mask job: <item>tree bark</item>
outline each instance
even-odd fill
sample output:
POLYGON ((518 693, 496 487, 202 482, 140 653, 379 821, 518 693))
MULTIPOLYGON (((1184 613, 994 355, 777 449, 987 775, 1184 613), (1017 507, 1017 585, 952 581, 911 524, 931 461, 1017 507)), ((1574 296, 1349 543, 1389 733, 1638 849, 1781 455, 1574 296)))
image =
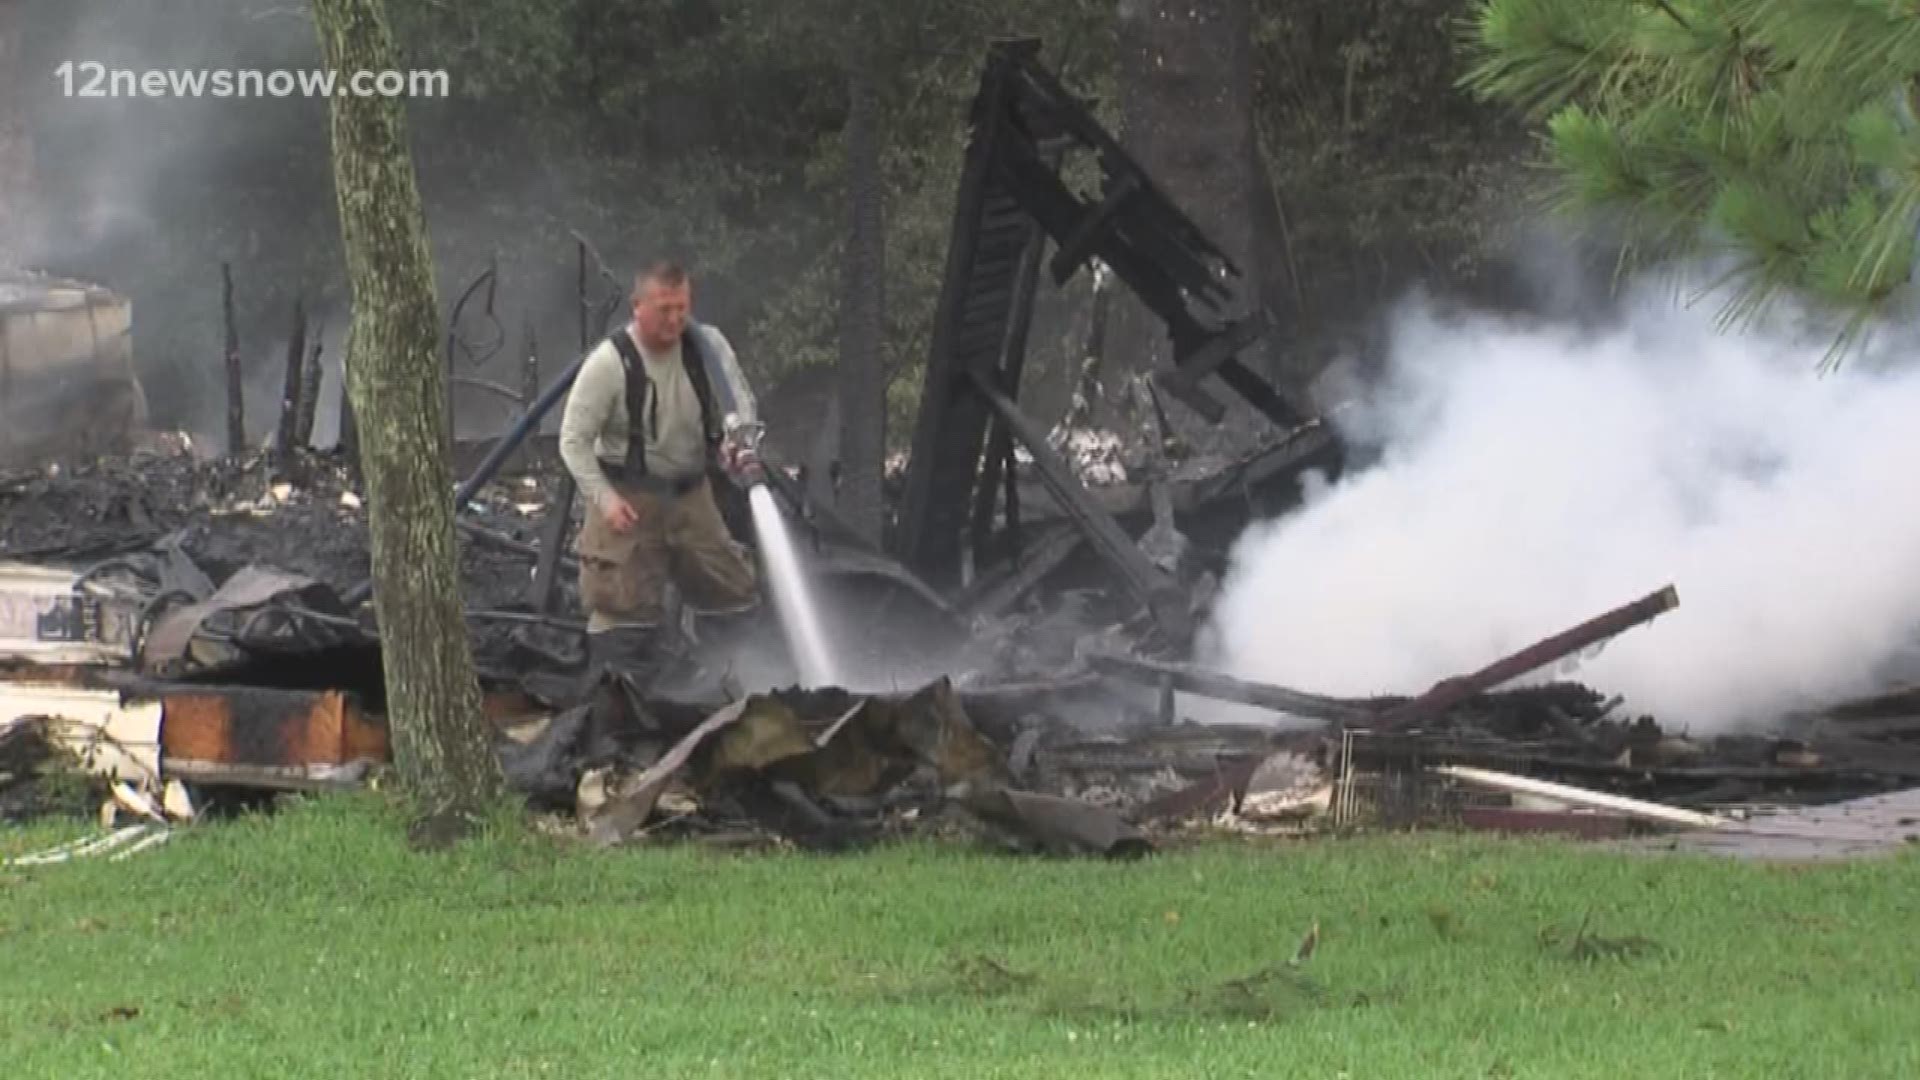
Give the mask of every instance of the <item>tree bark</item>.
MULTIPOLYGON (((441 452, 447 430, 444 385, 438 351, 437 304, 427 234, 400 98, 346 96, 330 100, 335 187, 353 296, 353 320, 345 376, 355 417, 368 503, 375 608, 383 642, 383 663, 395 759, 401 779, 424 815, 471 814, 498 797, 504 786, 485 725, 460 593, 449 465, 441 452)), ((381 71, 399 67, 383 0, 313 0, 313 12, 325 62, 343 80, 356 70, 381 71)))
POLYGON ((24 36, 24 12, 19 5, 0 4, 0 266, 22 265, 35 256, 35 180, 31 135, 26 121, 27 107, 24 83, 27 77, 24 36))
POLYGON ((878 128, 878 96, 871 65, 855 60, 848 69, 849 109, 846 132, 846 156, 849 226, 843 270, 839 387, 841 432, 842 474, 837 508, 849 523, 877 544, 881 539, 885 514, 883 486, 886 423, 884 182, 881 172, 878 128))

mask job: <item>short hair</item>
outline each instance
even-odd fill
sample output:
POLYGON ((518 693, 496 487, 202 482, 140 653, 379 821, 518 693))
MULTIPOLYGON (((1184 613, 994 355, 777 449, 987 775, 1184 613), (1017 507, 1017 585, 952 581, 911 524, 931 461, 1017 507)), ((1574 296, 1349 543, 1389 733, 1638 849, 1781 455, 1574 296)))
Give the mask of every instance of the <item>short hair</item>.
POLYGON ((635 276, 633 288, 633 296, 636 300, 647 291, 648 286, 656 284, 674 289, 688 283, 689 276, 685 268, 678 263, 668 260, 661 260, 648 265, 635 276))

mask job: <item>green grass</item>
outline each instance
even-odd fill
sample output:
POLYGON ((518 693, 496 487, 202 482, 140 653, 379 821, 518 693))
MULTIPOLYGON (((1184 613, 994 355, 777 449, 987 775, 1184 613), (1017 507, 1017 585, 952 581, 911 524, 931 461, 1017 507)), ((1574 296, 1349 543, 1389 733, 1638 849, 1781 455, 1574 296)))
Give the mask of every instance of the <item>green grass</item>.
MULTIPOLYGON (((1920 857, 1802 869, 1430 835, 1259 848, 1223 843, 1127 864, 1034 860, 918 845, 842 857, 722 854, 689 848, 591 853, 509 826, 444 855, 409 853, 400 822, 368 797, 304 803, 277 816, 197 828, 131 860, 0 871, 0 1070, 8 1077, 570 1077, 700 1076, 1911 1077, 1920 1069, 1920 857), (1319 950, 1298 970, 1285 966, 1306 928, 1320 924, 1319 950)), ((14 854, 64 838, 42 827, 0 834, 0 854, 14 854)))

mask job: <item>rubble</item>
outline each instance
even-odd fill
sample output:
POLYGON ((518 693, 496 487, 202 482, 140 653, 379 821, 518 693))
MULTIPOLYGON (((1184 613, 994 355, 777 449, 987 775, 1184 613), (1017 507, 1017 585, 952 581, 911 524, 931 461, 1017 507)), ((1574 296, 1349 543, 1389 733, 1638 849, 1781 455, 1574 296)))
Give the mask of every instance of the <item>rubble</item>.
MULTIPOLYGON (((503 608, 474 611, 488 714, 510 782, 535 808, 567 815, 580 838, 599 845, 694 838, 840 849, 913 833, 975 836, 1016 850, 1129 857, 1193 830, 1307 834, 1368 824, 1442 823, 1611 835, 1722 819, 1716 808, 1756 802, 1823 802, 1889 791, 1919 779, 1920 700, 1908 694, 1846 704, 1771 738, 1684 739, 1580 685, 1499 686, 1671 609, 1678 597, 1665 589, 1483 669, 1411 697, 1353 700, 1256 683, 1141 651, 1153 630, 1100 590, 1024 588, 1019 610, 990 616, 980 610, 1001 583, 947 601, 870 551, 839 559, 975 632, 946 677, 894 693, 783 689, 738 695, 719 680, 691 678, 645 698, 615 676, 583 688, 562 621, 522 611, 500 583, 472 582, 477 598, 503 608), (1268 719, 1240 725, 1190 722, 1180 694, 1232 702, 1268 719), (1512 776, 1497 786, 1606 809, 1575 814, 1489 791, 1489 769, 1512 776), (554 649, 522 633, 555 624, 554 649)), ((39 767, 23 749, 59 755, 105 780, 101 800, 158 828, 195 818, 208 792, 324 790, 366 783, 389 759, 377 639, 366 613, 339 598, 362 553, 347 556, 358 525, 344 473, 315 468, 294 488, 260 459, 249 467, 159 457, 42 472, 10 487, 9 532, 41 551, 87 551, 93 561, 9 564, 0 586, 0 807, 30 807, 18 789, 39 767), (156 484, 200 493, 196 508, 148 511, 144 532, 109 514, 80 516, 64 535, 39 521, 45 506, 127 507, 150 468, 156 484), (267 562, 303 551, 307 572, 267 562), (195 538, 211 538, 217 557, 204 557, 195 538)), ((510 562, 524 578, 540 524, 511 506, 539 489, 508 479, 474 499, 467 557, 510 562)))
MULTIPOLYGON (((642 694, 615 673, 586 683, 582 645, 567 553, 576 497, 566 474, 501 475, 579 370, 511 395, 524 411, 501 439, 451 448, 465 478, 454 493, 465 596, 487 713, 507 780, 532 808, 565 816, 567 833, 597 846, 686 838, 842 850, 903 835, 967 835, 1025 852, 1129 858, 1191 832, 1315 833, 1364 827, 1440 824, 1620 835, 1652 827, 1724 826, 1732 808, 1854 800, 1920 784, 1920 691, 1843 704, 1772 734, 1693 740, 1581 684, 1517 682, 1673 609, 1679 595, 1665 588, 1470 672, 1405 696, 1351 699, 1259 683, 1195 664, 1191 652, 1238 531, 1298 499, 1303 476, 1345 466, 1338 433, 1238 358, 1271 330, 1264 315, 1234 316, 1245 282, 1079 102, 1038 65, 1034 42, 994 48, 975 111, 919 423, 900 483, 898 514, 884 543, 851 529, 775 461, 767 479, 806 535, 815 572, 861 587, 860 637, 923 651, 940 671, 909 686, 746 690, 690 635, 674 675, 642 694), (1136 387, 1157 414, 1162 390, 1210 421, 1225 412, 1208 387, 1216 379, 1274 428, 1235 456, 1172 455, 1163 436, 1139 454, 1102 431, 1037 423, 1019 404, 1024 341, 1048 238, 1056 282, 1098 261, 1166 326, 1174 364, 1136 387), (1095 157, 1098 195, 1071 188, 1060 157, 1069 148, 1095 157), (1194 697, 1242 709, 1242 723, 1194 722, 1194 697)), ((0 811, 31 813, 31 789, 63 758, 99 780, 106 829, 130 813, 142 822, 44 855, 47 861, 144 850, 203 813, 208 792, 322 790, 364 783, 388 763, 379 639, 371 617, 365 503, 347 456, 293 450, 203 460, 179 437, 129 455, 43 463, 0 475, 0 811)), ((287 370, 291 398, 301 349, 292 347, 287 370)))

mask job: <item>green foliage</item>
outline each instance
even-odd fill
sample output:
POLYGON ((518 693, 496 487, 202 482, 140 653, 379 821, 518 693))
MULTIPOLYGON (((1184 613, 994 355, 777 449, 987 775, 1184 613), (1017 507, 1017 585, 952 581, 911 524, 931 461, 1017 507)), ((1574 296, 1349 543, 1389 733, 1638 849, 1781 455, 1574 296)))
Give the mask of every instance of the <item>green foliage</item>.
POLYGON ((1255 0, 1254 113, 1269 190, 1259 193, 1279 249, 1263 251, 1264 269, 1276 278, 1267 298, 1308 354, 1325 351, 1316 336, 1338 348, 1341 333, 1364 332, 1375 305, 1392 299, 1418 280, 1466 290, 1485 287, 1497 299, 1499 256, 1517 240, 1526 216, 1514 213, 1526 145, 1524 128, 1503 109, 1482 107, 1454 87, 1462 71, 1461 58, 1447 46, 1464 4, 1457 0, 1255 0))
POLYGON ((1632 3, 1595 3, 1584 0, 1479 0, 1466 29, 1466 47, 1476 62, 1462 82, 1480 97, 1516 107, 1545 126, 1551 159, 1563 181, 1564 206, 1627 225, 1629 238, 1657 257, 1701 254, 1734 258, 1739 288, 1726 313, 1730 319, 1752 315, 1785 289, 1816 299, 1850 316, 1849 335, 1905 297, 1911 278, 1914 231, 1920 223, 1920 140, 1912 96, 1920 80, 1920 15, 1905 0, 1648 0, 1632 3))
MULTIPOLYGON (((600 238, 611 251, 667 252, 693 262, 702 278, 702 313, 729 327, 755 379, 769 384, 796 368, 834 363, 838 354, 839 263, 846 226, 842 146, 848 65, 866 65, 879 81, 886 209, 890 370, 905 374, 926 355, 944 261, 968 109, 990 39, 1039 35, 1076 84, 1108 70, 1111 5, 1090 0, 1037 5, 1020 0, 910 1, 883 5, 850 0, 566 0, 544 6, 501 0, 455 6, 432 0, 390 0, 411 62, 461 71, 463 107, 517 132, 506 158, 452 177, 447 192, 467 205, 491 205, 500 219, 525 220, 530 210, 514 204, 516 185, 496 182, 534 157, 569 162, 584 191, 567 222, 538 222, 539 242, 564 249, 568 226, 600 238)), ((909 395, 898 393, 890 430, 903 434, 912 419, 909 395)), ((463 143, 454 155, 471 162, 481 151, 463 143)))

